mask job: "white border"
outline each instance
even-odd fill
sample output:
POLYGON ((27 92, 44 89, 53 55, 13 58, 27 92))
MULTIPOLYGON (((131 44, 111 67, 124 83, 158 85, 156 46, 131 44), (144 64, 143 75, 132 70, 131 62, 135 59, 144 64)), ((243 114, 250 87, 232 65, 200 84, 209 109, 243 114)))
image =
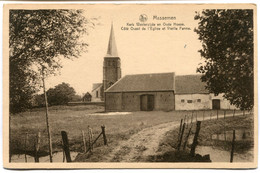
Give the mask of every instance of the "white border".
MULTIPOLYGON (((21 1, 0 1, 0 10, 1 8, 0 15, 0 32, 1 36, 3 35, 3 4, 40 4, 38 3, 47 4, 86 4, 102 4, 100 3, 107 4, 117 4, 119 3, 124 4, 128 3, 133 4, 159 4, 163 3, 170 4, 180 4, 178 3, 187 4, 185 3, 194 4, 207 3, 211 4, 212 3, 216 4, 225 3, 253 3, 259 6, 260 2, 256 0, 229 0, 228 2, 223 0, 215 1, 187 1, 182 1, 127 1, 109 1, 111 2, 103 1, 98 1, 100 2, 92 1, 88 2, 84 1, 80 1, 76 2, 70 1, 58 2, 60 1, 52 2, 49 1, 45 2, 21 1)), ((176 170, 168 169, 106 169, 101 169, 89 170, 86 171, 91 172, 104 172, 102 171, 109 172, 122 172, 127 173, 137 171, 137 172, 141 171, 146 173, 155 172, 160 172, 169 173, 173 171, 176 172, 190 172, 194 173, 209 172, 214 172, 221 171, 218 169, 174 169, 176 170)), ((3 73, 2 69, 3 63, 2 64, 3 56, 1 50, 0 61, 0 92, 1 104, 3 101, 3 73)), ((3 172, 11 171, 3 168, 3 145, 0 145, 0 153, 1 151, 0 162, 1 166, 0 171, 3 172)), ((258 169, 253 169, 249 170, 220 170, 226 172, 241 171, 254 172, 258 172, 258 169)), ((51 170, 54 172, 66 171, 75 172, 82 172, 87 170, 51 170)), ((1 125, 0 123, 1 128, 0 139, 0 143, 3 144, 2 123, 2 115, 0 119, 1 125)), ((259 11, 257 8, 257 24, 260 23, 260 18, 259 11)), ((30 172, 44 172, 50 170, 30 170, 30 172)), ((259 40, 259 25, 257 27, 257 40, 259 40)), ((3 51, 3 42, 2 37, 1 38, 0 44, 3 51)), ((3 106, 2 104, 0 106, 1 116, 3 111, 3 106)), ((259 104, 260 98, 258 94, 258 102, 259 104)), ((16 172, 18 170, 12 170, 12 172, 16 172)), ((258 71, 258 80, 260 79, 258 71)), ((259 144, 259 135, 258 137, 258 146, 259 144)), ((258 44, 258 51, 259 49, 259 42, 258 44)), ((260 64, 258 60, 258 67, 260 64)), ((258 108, 258 115, 260 112, 258 108)), ((258 118, 258 124, 260 122, 258 118)), ((258 159, 259 157, 259 151, 258 153, 258 159)), ((259 131, 259 125, 258 128, 259 131)), ((259 160, 258 163, 259 166, 259 160)))

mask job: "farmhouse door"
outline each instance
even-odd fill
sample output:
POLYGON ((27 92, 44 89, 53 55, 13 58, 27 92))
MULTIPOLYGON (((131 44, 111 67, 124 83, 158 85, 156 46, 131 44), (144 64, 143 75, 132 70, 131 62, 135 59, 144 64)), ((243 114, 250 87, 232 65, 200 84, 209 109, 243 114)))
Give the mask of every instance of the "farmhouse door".
POLYGON ((212 102, 212 109, 215 110, 219 110, 220 108, 220 100, 218 99, 213 99, 212 102))
POLYGON ((141 95, 140 98, 140 107, 141 111, 147 111, 147 95, 141 95))
POLYGON ((154 95, 148 95, 147 99, 148 99, 147 103, 147 107, 148 109, 146 110, 151 111, 154 109, 154 95))
POLYGON ((149 95, 145 94, 146 95, 141 95, 140 98, 140 107, 141 111, 152 111, 154 108, 154 97, 153 95, 149 95))

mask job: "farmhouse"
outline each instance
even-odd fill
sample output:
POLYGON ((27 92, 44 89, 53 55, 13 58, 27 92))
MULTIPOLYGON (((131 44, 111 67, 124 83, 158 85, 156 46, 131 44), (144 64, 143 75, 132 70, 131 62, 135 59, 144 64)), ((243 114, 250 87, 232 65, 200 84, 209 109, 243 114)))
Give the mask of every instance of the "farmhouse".
POLYGON ((205 88, 205 84, 200 79, 201 75, 189 75, 177 76, 173 73, 161 73, 157 74, 149 74, 127 75, 121 79, 105 91, 105 111, 142 111, 163 110, 167 111, 172 110, 190 110, 213 109, 234 109, 235 107, 229 104, 229 101, 224 99, 222 95, 216 96, 208 92, 205 88))
POLYGON ((234 109, 234 106, 230 105, 229 101, 224 99, 222 94, 216 96, 212 94, 204 87, 207 85, 200 80, 201 75, 190 75, 176 76, 174 72, 168 73, 145 74, 127 75, 121 78, 121 61, 118 55, 113 27, 112 24, 109 39, 107 53, 104 58, 103 67, 103 83, 97 83, 93 84, 93 89, 91 93, 92 97, 92 101, 96 102, 99 101, 105 101, 105 111, 138 111, 167 110, 165 111, 174 110, 189 110, 212 109, 234 109))

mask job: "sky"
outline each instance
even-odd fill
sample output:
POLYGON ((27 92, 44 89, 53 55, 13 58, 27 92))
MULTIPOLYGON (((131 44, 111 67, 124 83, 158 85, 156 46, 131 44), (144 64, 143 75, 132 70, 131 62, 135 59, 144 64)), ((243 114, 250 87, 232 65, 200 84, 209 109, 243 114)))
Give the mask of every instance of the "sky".
POLYGON ((65 60, 62 62, 63 66, 58 76, 48 77, 46 84, 47 89, 63 82, 69 83, 76 91, 79 95, 92 91, 92 83, 101 83, 103 76, 103 60, 107 50, 111 24, 113 22, 116 43, 119 56, 121 60, 122 77, 129 74, 158 73, 169 72, 173 72, 177 75, 195 74, 199 63, 204 61, 198 52, 202 45, 198 39, 198 35, 194 32, 194 28, 199 24, 194 19, 195 11, 200 10, 194 6, 171 6, 163 5, 159 6, 149 5, 104 5, 90 5, 81 7, 85 11, 84 15, 88 18, 98 18, 97 24, 94 29, 89 29, 89 33, 84 37, 89 45, 87 53, 83 53, 80 58, 72 60, 65 60), (130 24, 147 23, 161 24, 161 26, 156 27, 162 30, 131 30, 130 24), (190 28, 190 30, 179 30, 179 25, 177 30, 167 30, 167 25, 177 25, 173 23, 184 25, 183 27, 190 28), (171 17, 176 20, 155 20, 153 16, 164 17, 171 17), (139 15, 144 14, 149 18, 146 22, 140 22, 139 15), (122 30, 127 26, 129 30, 122 30), (165 30, 161 29, 166 26, 165 30))

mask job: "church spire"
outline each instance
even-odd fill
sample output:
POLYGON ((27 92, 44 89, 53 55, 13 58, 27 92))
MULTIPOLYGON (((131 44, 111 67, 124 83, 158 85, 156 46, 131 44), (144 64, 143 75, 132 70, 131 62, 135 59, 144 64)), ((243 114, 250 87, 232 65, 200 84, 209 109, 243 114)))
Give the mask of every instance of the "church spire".
POLYGON ((113 26, 113 22, 111 25, 111 30, 109 40, 108 46, 107 53, 106 57, 118 57, 117 49, 115 39, 114 31, 113 26))

